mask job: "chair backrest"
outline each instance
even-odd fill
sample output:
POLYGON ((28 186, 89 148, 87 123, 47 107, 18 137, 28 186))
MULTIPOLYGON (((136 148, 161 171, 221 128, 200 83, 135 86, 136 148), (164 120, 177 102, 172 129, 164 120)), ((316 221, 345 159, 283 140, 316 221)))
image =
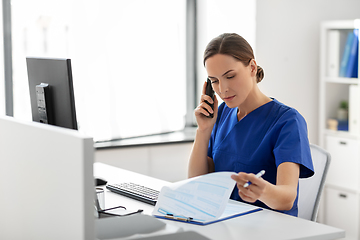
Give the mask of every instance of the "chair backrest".
POLYGON ((316 221, 321 195, 323 190, 326 177, 331 159, 330 154, 319 146, 312 144, 310 144, 311 153, 314 167, 315 174, 309 178, 299 179, 299 186, 298 213, 298 217, 306 219, 313 221, 316 221))

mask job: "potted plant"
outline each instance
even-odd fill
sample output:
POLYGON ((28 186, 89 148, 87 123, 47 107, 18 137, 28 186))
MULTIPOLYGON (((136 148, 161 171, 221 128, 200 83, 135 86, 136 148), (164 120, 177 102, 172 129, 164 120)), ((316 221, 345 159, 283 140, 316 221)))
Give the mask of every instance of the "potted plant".
POLYGON ((337 120, 342 121, 347 121, 348 119, 348 101, 343 100, 343 101, 340 102, 339 107, 337 113, 337 120))

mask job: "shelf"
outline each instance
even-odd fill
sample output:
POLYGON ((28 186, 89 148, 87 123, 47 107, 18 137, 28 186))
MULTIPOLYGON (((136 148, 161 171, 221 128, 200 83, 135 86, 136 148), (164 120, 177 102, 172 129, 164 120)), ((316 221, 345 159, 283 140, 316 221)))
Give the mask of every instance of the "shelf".
POLYGON ((325 77, 324 80, 325 82, 330 83, 348 84, 353 84, 355 85, 359 84, 359 78, 347 78, 335 77, 337 78, 331 77, 325 77))
POLYGON ((331 156, 331 161, 329 169, 327 173, 324 203, 326 213, 324 215, 324 223, 329 225, 332 224, 336 227, 346 229, 347 233, 347 239, 360 239, 360 157, 360 87, 359 54, 357 53, 359 46, 359 42, 357 38, 354 34, 354 29, 359 29, 360 25, 360 19, 353 19, 355 20, 328 21, 321 23, 320 42, 320 74, 319 79, 320 83, 319 90, 319 138, 320 146, 324 148, 331 156), (328 129, 329 120, 339 118, 344 119, 338 111, 342 101, 348 101, 348 129, 351 131, 338 131, 328 129), (353 76, 353 78, 339 77, 340 76, 353 76), (339 208, 340 203, 345 208, 339 208), (355 75, 355 70, 359 71, 355 75))
POLYGON ((348 131, 338 131, 327 129, 323 132, 327 135, 336 137, 340 137, 347 138, 356 139, 360 137, 359 135, 353 134, 348 131))
POLYGON ((322 28, 327 29, 337 29, 335 30, 342 29, 359 29, 360 27, 360 19, 353 19, 355 20, 339 21, 327 21, 322 23, 322 28))

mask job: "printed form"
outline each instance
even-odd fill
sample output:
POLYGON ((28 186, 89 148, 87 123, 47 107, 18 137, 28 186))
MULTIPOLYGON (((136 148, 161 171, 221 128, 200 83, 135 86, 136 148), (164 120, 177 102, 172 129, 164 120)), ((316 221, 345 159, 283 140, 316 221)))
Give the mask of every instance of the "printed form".
POLYGON ((229 198, 233 190, 236 183, 235 181, 231 179, 231 175, 237 173, 231 172, 215 172, 181 181, 165 186, 161 189, 159 197, 152 214, 156 216, 162 216, 190 222, 195 222, 206 223, 213 222, 217 220, 241 213, 257 209, 259 208, 251 205, 233 204, 229 204, 229 198))

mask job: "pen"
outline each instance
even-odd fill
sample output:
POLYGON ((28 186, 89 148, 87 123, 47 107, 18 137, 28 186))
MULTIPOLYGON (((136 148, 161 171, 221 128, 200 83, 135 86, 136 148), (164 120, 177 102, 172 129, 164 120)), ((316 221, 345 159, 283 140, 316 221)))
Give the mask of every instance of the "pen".
POLYGON ((188 222, 192 221, 193 218, 189 217, 185 218, 187 217, 181 217, 173 216, 173 214, 167 214, 166 213, 165 218, 177 220, 188 222))
MULTIPOLYGON (((256 174, 255 177, 258 178, 259 178, 265 174, 265 170, 262 170, 256 174)), ((243 187, 245 188, 249 186, 251 184, 253 184, 249 181, 246 183, 245 183, 243 187)))

